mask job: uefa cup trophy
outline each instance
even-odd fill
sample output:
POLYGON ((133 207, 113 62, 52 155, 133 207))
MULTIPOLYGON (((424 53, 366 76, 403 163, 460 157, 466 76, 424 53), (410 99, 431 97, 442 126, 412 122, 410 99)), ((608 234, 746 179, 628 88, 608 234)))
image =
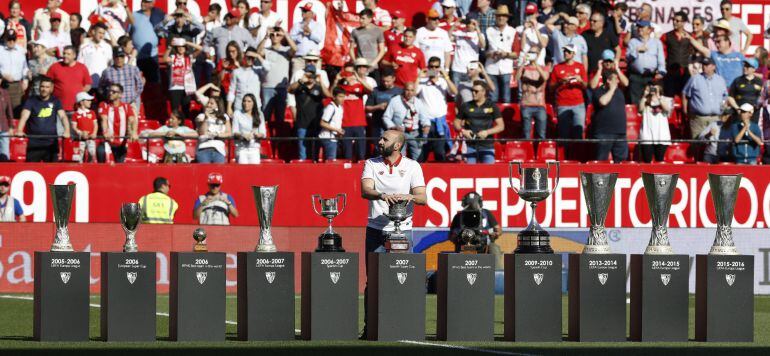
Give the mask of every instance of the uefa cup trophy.
POLYGON ((255 249, 256 252, 276 252, 277 250, 272 238, 271 229, 271 223, 274 211, 278 186, 252 186, 252 188, 256 204, 260 226, 260 235, 258 243, 255 249))
POLYGON ((544 200, 551 195, 558 185, 559 179, 559 162, 548 162, 547 167, 543 168, 537 167, 530 167, 522 168, 521 161, 513 161, 509 163, 509 182, 513 191, 523 200, 530 202, 532 213, 531 219, 528 226, 518 234, 518 243, 514 253, 554 253, 550 245, 549 233, 542 228, 537 221, 536 216, 536 211, 537 203, 544 200), (555 181, 551 190, 548 189, 548 178, 551 165, 555 165, 556 170, 555 181), (518 171, 521 178, 519 189, 513 186, 513 165, 518 165, 518 171))
POLYGON ((614 191, 614 187, 619 173, 590 173, 580 172, 580 179, 582 188, 586 202, 590 224, 588 241, 583 251, 584 254, 610 254, 610 249, 605 229, 605 223, 608 207, 614 191))
POLYGON ((193 233, 193 239, 197 242, 194 244, 193 251, 196 252, 208 252, 207 244, 204 240, 207 238, 207 234, 203 228, 196 228, 193 233))
POLYGON ((71 243, 68 228, 68 222, 71 210, 73 198, 76 186, 72 183, 67 185, 49 185, 49 189, 51 197, 55 230, 55 237, 54 242, 51 248, 51 252, 68 252, 73 251, 73 247, 71 243))
POLYGON ((385 248, 388 252, 395 253, 407 253, 410 249, 410 243, 405 233, 400 230, 400 224, 413 215, 407 211, 409 202, 404 200, 405 201, 399 201, 389 205, 389 212, 384 215, 394 223, 394 230, 390 232, 386 232, 385 244, 385 248))
POLYGON ((652 225, 651 238, 645 252, 648 255, 668 255, 673 254, 673 250, 670 244, 668 234, 667 224, 674 192, 679 174, 664 174, 642 173, 642 179, 650 211, 652 225))
POLYGON ((121 225, 124 231, 126 238, 123 249, 123 252, 138 252, 138 247, 135 239, 137 230, 141 220, 142 211, 138 203, 124 203, 121 207, 120 213, 121 225))
POLYGON ((738 252, 734 244, 731 226, 734 213, 734 208, 740 184, 743 174, 727 175, 709 174, 708 177, 717 220, 717 224, 716 237, 709 253, 711 255, 737 255, 738 252))
POLYGON ((342 246, 342 237, 333 230, 332 223, 333 219, 343 212, 346 206, 346 194, 341 193, 336 196, 331 198, 322 198, 319 194, 312 195, 312 203, 315 213, 328 220, 328 228, 318 238, 318 245, 315 252, 346 252, 342 246), (320 212, 316 206, 316 202, 319 202, 321 209, 320 212))

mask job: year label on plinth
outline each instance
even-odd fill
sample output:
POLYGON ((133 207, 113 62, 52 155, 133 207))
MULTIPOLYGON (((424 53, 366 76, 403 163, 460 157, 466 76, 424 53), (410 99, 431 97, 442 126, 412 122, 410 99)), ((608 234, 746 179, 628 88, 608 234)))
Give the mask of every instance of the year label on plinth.
POLYGON ((689 255, 642 255, 631 255, 630 338, 636 341, 657 341, 682 342, 688 340, 688 319, 689 255))
POLYGON ((367 318, 367 336, 369 340, 391 341, 406 340, 425 340, 425 255, 409 253, 369 253, 368 264, 367 304, 368 309, 367 318))
POLYGON ((238 336, 239 340, 249 341, 254 340, 293 340, 295 337, 294 254, 290 252, 262 253, 256 252, 239 252, 237 256, 238 260, 237 306, 238 336))
POLYGON ((226 291, 225 278, 225 253, 210 252, 204 253, 193 253, 171 252, 170 307, 169 334, 171 340, 178 341, 225 341, 225 295, 226 291))
POLYGON ((90 275, 90 252, 35 252, 34 269, 33 338, 40 341, 89 341, 89 297, 90 275))
POLYGON ((494 339, 494 256, 490 254, 468 254, 440 253, 438 257, 437 304, 437 339, 449 341, 490 341, 494 339))
POLYGON ((125 253, 121 252, 102 252, 101 257, 101 338, 106 341, 154 341, 156 336, 156 254, 152 252, 125 253))
POLYGON ((358 333, 358 284, 359 278, 358 253, 326 253, 302 252, 301 333, 303 339, 310 340, 350 340, 357 339, 358 333))
POLYGON ((568 288, 569 300, 569 338, 574 341, 599 341, 614 342, 626 340, 626 254, 569 254, 569 284, 568 288))
POLYGON ((504 339, 508 341, 562 341, 562 256, 558 254, 505 254, 504 322, 504 339))
POLYGON ((753 342, 754 336, 754 255, 696 255, 696 302, 695 325, 695 338, 700 341, 735 342, 753 342))

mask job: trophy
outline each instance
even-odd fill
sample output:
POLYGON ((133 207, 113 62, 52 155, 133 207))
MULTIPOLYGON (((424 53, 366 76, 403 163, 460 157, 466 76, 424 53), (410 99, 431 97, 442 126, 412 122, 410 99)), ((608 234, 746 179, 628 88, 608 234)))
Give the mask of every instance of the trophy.
POLYGON ((587 244, 584 248, 583 253, 588 254, 607 254, 611 252, 609 247, 608 240, 605 229, 605 223, 608 207, 614 191, 614 188, 618 175, 617 173, 590 173, 580 172, 580 179, 587 207, 590 224, 588 240, 587 244))
POLYGON ((673 254, 673 250, 670 244, 668 235, 667 224, 673 196, 679 174, 662 174, 642 173, 642 179, 651 215, 652 228, 650 241, 646 249, 645 254, 652 255, 666 255, 673 254))
POLYGON ((402 232, 400 228, 400 224, 413 215, 407 211, 408 201, 399 201, 389 205, 389 212, 384 215, 394 223, 394 230, 390 232, 385 232, 385 242, 384 246, 386 251, 394 253, 408 253, 410 249, 410 243, 405 233, 402 232))
POLYGON ((312 201, 313 209, 318 215, 328 219, 328 229, 318 237, 318 246, 315 251, 318 252, 345 252, 342 246, 342 237, 332 229, 332 220, 337 216, 343 212, 346 206, 346 194, 340 192, 336 197, 328 198, 323 198, 317 194, 312 196, 312 201), (316 206, 316 201, 318 201, 321 208, 320 213, 316 206))
POLYGON ((260 226, 260 237, 257 245, 255 249, 256 252, 276 252, 277 250, 272 238, 271 229, 271 225, 275 204, 278 185, 274 186, 252 186, 252 188, 256 204, 260 226))
POLYGON ((51 252, 68 252, 73 251, 73 247, 71 243, 68 228, 68 224, 75 188, 74 184, 66 185, 49 185, 49 189, 52 202, 53 214, 55 229, 55 237, 54 242, 51 248, 51 252))
POLYGON ((737 255, 738 252, 734 244, 731 226, 734 213, 734 208, 740 184, 743 174, 727 175, 709 174, 708 177, 717 220, 717 226, 716 237, 709 253, 711 255, 737 255))
POLYGON ((123 249, 123 252, 138 252, 138 247, 136 243, 135 236, 141 219, 142 213, 140 206, 136 203, 124 203, 121 207, 120 213, 121 225, 124 231, 126 238, 123 249))
POLYGON ((194 252, 208 252, 207 244, 206 244, 205 240, 207 236, 206 231, 202 228, 196 228, 193 233, 193 238, 196 242, 193 249, 194 252))
POLYGON ((530 202, 532 213, 531 219, 527 227, 518 234, 518 243, 514 253, 553 253, 549 240, 549 233, 541 228, 536 219, 536 211, 537 203, 544 200, 551 195, 558 185, 559 179, 559 162, 549 162, 545 168, 532 167, 522 168, 521 161, 513 161, 509 163, 509 182, 513 191, 523 200, 530 202), (548 189, 548 177, 551 165, 555 165, 556 169, 555 181, 551 190, 548 189), (512 182, 514 165, 518 165, 518 170, 521 180, 519 188, 514 187, 512 182))

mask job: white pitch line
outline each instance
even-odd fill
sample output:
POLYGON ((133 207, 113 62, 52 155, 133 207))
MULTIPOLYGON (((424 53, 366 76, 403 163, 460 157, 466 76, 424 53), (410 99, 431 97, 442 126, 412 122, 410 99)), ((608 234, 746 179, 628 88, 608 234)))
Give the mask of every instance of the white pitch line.
POLYGON ((461 346, 457 345, 445 344, 426 342, 407 340, 401 340, 400 343, 415 344, 415 345, 428 346, 441 347, 445 348, 484 353, 502 355, 527 356, 539 356, 536 354, 531 354, 511 352, 494 350, 490 350, 478 348, 461 346))

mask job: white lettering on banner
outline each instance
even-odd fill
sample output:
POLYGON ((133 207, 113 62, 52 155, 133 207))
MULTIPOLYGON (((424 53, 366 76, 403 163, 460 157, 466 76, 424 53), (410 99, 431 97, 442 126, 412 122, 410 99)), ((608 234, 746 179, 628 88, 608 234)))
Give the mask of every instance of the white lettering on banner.
POLYGON ((688 225, 683 213, 687 207, 688 203, 688 189, 687 184, 682 178, 677 180, 676 188, 681 194, 681 199, 677 202, 671 204, 670 214, 674 216, 669 219, 676 219, 677 226, 682 227, 687 227, 688 225))
POLYGON ((569 178, 562 178, 554 193, 555 204, 555 226, 574 227, 578 227, 578 222, 568 222, 564 221, 563 211, 574 210, 576 209, 577 203, 574 199, 567 199, 563 197, 563 188, 578 188, 578 179, 573 177, 569 178))
MULTIPOLYGON (((770 6, 764 6, 757 4, 745 4, 743 5, 733 5, 733 12, 740 11, 740 18, 747 26, 750 32, 755 36, 762 38, 765 28, 764 24, 767 23, 767 14, 770 14, 770 6), (755 16, 765 14, 765 16, 762 16, 763 22, 758 25, 749 19, 755 16)), ((753 53, 758 47, 753 45, 749 47, 748 53, 753 53)), ((746 38, 742 36, 741 49, 746 38)), ((765 40, 763 40, 761 45, 765 46, 766 44, 765 40)))
MULTIPOLYGON (((753 184, 750 180, 746 179, 741 179, 740 188, 746 190, 749 194, 750 199, 749 200, 750 211, 749 216, 744 223, 738 222, 734 217, 732 223, 734 227, 743 228, 750 228, 755 226, 757 213, 757 200, 756 190, 753 184)), ((746 204, 745 201, 741 204, 746 204)))
POLYGON ((54 184, 76 184, 75 195, 74 199, 76 203, 75 216, 75 222, 89 222, 89 185, 88 178, 83 173, 76 171, 64 171, 55 178, 54 184))
POLYGON ((626 1, 629 7, 629 16, 632 21, 636 21, 642 5, 645 3, 650 4, 653 8, 652 22, 661 26, 661 30, 665 33, 673 28, 673 21, 674 13, 681 10, 689 14, 689 18, 692 19, 693 15, 699 15, 705 18, 706 22, 710 23, 720 17, 719 8, 720 0, 698 0, 694 1, 676 0, 659 0, 655 1, 643 0, 630 0, 626 1))
POLYGON ((445 205, 439 201, 433 198, 434 189, 437 189, 443 192, 446 192, 448 186, 445 180, 441 178, 434 178, 429 180, 426 186, 427 203, 427 207, 433 211, 437 212, 441 217, 441 221, 437 224, 433 223, 430 219, 426 220, 425 227, 444 227, 449 226, 449 212, 445 205))
POLYGON ((156 257, 158 268, 158 273, 157 284, 169 285, 168 266, 168 258, 164 253, 160 252, 156 252, 156 257))
MULTIPOLYGON (((226 256, 228 262, 226 265, 226 269, 231 270, 237 270, 237 255, 234 253, 227 253, 226 256)), ((232 280, 226 279, 226 287, 233 287, 237 285, 237 280, 232 280)))
POLYGON ((513 178, 512 183, 509 179, 501 178, 501 184, 500 205, 501 219, 500 223, 502 227, 509 227, 508 220, 512 217, 521 214, 527 206, 524 201, 518 198, 511 188, 511 184, 517 186, 521 183, 518 178, 513 178), (508 198, 510 192, 515 198, 516 203, 512 205, 508 205, 509 198, 508 198))
POLYGON ((450 216, 455 216, 458 211, 462 210, 461 201, 462 197, 458 195, 458 190, 462 189, 467 191, 463 193, 463 195, 474 188, 474 182, 473 178, 451 178, 450 181, 450 216))
POLYGON ((711 220, 708 215, 708 211, 706 208, 706 202, 710 195, 710 184, 708 180, 706 180, 700 191, 700 195, 698 199, 698 214, 702 222, 703 227, 710 228, 716 227, 716 221, 711 220))
MULTIPOLYGON (((485 194, 484 189, 499 188, 500 186, 500 180, 496 178, 477 178, 475 185, 476 188, 475 191, 484 198, 485 194)), ((493 211, 498 211, 498 204, 496 200, 487 199, 483 199, 483 208, 493 211)))
MULTIPOLYGON (((33 282, 32 265, 32 259, 29 253, 25 251, 14 251, 8 258, 8 271, 6 277, 9 283, 14 284, 24 283, 28 284, 33 282), (21 258, 21 263, 13 267, 10 266, 15 262, 17 256, 21 258), (21 276, 17 276, 17 272, 21 272, 21 276)), ((2 264, 0 264, 0 275, 2 275, 2 264)))
MULTIPOLYGON (((47 221, 47 210, 49 197, 47 184, 43 176, 39 173, 35 171, 20 171, 13 177, 11 185, 11 195, 18 200, 23 210, 25 215, 32 215, 32 222, 43 222, 47 221), (32 183, 32 203, 26 204, 29 199, 25 199, 25 191, 24 186, 28 183, 32 183)), ((89 199, 90 191, 88 179, 83 173, 76 171, 63 171, 55 177, 53 184, 67 184, 72 183, 76 184, 74 214, 76 222, 84 223, 89 222, 89 199)))
POLYGON ((628 201, 624 201, 624 196, 622 193, 622 189, 627 189, 631 187, 631 179, 627 178, 618 178, 616 182, 614 196, 614 227, 622 227, 622 212, 624 209, 623 207, 632 204, 628 201))
MULTIPOLYGON (((631 225, 635 227, 651 227, 651 220, 646 223, 642 223, 639 219, 636 209, 636 203, 638 196, 643 189, 643 183, 640 177, 634 181, 634 182, 631 188, 627 202, 627 206, 629 211, 629 216, 631 221, 631 225)), ((641 194, 644 195, 643 191, 641 194)))
POLYGON ((764 227, 759 224, 770 224, 770 184, 766 186, 762 202, 763 214, 763 216, 764 222, 759 222, 756 227, 764 227))

